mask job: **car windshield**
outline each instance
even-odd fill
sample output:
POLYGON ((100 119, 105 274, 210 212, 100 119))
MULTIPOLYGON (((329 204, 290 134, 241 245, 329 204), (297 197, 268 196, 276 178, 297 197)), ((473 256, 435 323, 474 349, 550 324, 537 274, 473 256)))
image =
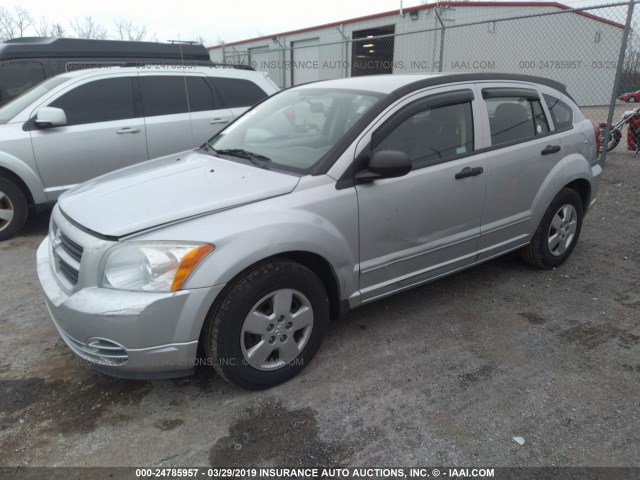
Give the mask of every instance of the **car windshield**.
POLYGON ((64 76, 57 76, 43 82, 30 89, 0 108, 0 124, 6 124, 23 110, 43 95, 59 85, 69 80, 69 78, 64 76))
POLYGON ((381 98, 380 94, 359 91, 313 88, 301 88, 282 92, 268 99, 247 113, 211 140, 208 145, 221 156, 249 160, 260 165, 303 173, 310 171, 338 142, 371 107, 381 98))

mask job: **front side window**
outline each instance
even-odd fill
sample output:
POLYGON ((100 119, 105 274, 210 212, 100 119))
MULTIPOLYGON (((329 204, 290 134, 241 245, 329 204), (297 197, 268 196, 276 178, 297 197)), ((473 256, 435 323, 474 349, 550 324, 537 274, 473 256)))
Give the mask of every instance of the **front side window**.
POLYGON ((285 91, 268 99, 243 116, 211 140, 209 144, 222 157, 250 161, 254 159, 268 168, 273 167, 303 173, 310 171, 351 129, 366 112, 379 100, 380 96, 374 93, 343 90, 305 88, 285 91))
POLYGON ((471 101, 449 105, 439 106, 425 109, 408 118, 398 125, 391 133, 375 146, 373 150, 395 150, 407 153, 415 168, 442 162, 473 151, 473 123, 471 101))
POLYGON ((64 109, 68 125, 74 125, 134 118, 135 114, 132 79, 128 77, 118 77, 98 80, 83 84, 66 93, 52 102, 49 106, 64 109))
POLYGON ((488 114, 492 145, 508 144, 527 140, 549 131, 548 123, 538 99, 517 96, 509 97, 494 97, 485 99, 488 114))

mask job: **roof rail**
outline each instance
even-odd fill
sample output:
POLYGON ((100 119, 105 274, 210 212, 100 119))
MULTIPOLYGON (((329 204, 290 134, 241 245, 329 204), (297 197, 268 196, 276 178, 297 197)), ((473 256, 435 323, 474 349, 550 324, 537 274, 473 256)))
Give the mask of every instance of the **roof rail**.
POLYGON ((125 62, 119 63, 114 66, 125 67, 161 66, 186 67, 207 66, 211 68, 233 68, 237 69, 255 71, 255 69, 249 65, 241 64, 222 63, 218 62, 190 60, 182 61, 178 59, 166 59, 168 60, 148 61, 143 60, 131 62, 125 62))

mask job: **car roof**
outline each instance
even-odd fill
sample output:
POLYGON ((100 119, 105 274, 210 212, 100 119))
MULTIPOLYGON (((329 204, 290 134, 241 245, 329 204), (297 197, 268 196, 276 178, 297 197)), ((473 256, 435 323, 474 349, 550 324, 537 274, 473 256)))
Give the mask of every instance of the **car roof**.
POLYGON ((369 91, 378 93, 403 95, 412 91, 427 87, 462 82, 485 81, 514 81, 546 85, 563 93, 567 94, 565 85, 559 82, 541 77, 517 74, 499 73, 448 73, 421 74, 395 74, 364 76, 314 82, 302 85, 295 88, 330 88, 369 91))

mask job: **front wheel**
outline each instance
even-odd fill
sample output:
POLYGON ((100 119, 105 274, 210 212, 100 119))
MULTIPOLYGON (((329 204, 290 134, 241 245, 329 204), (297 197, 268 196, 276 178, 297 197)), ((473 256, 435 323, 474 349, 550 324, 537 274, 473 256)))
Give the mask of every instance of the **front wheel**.
POLYGON ((269 388, 288 380, 301 371, 311 360, 319 348, 327 327, 329 316, 329 304, 326 289, 316 275, 304 266, 286 259, 275 259, 257 265, 243 274, 229 285, 215 305, 204 326, 202 340, 205 353, 212 361, 215 369, 223 378, 240 387, 255 390, 269 388))
POLYGON ((628 98, 627 102, 630 103, 635 103, 636 101, 636 97, 634 96, 632 96, 628 98))
POLYGON ((28 213, 28 205, 24 194, 21 189, 7 178, 0 176, 0 241, 6 240, 16 235, 24 225, 27 219, 28 213))
POLYGON ((530 243, 521 249, 521 255, 525 262, 532 266, 547 269, 552 269, 562 264, 571 254, 579 238, 584 213, 581 198, 575 190, 564 188, 558 194, 551 203, 541 221, 530 243))
POLYGON ((611 125, 608 140, 606 142, 604 137, 607 123, 599 123, 600 131, 600 141, 601 145, 606 146, 606 151, 608 152, 613 150, 619 143, 622 136, 620 130, 611 125))

